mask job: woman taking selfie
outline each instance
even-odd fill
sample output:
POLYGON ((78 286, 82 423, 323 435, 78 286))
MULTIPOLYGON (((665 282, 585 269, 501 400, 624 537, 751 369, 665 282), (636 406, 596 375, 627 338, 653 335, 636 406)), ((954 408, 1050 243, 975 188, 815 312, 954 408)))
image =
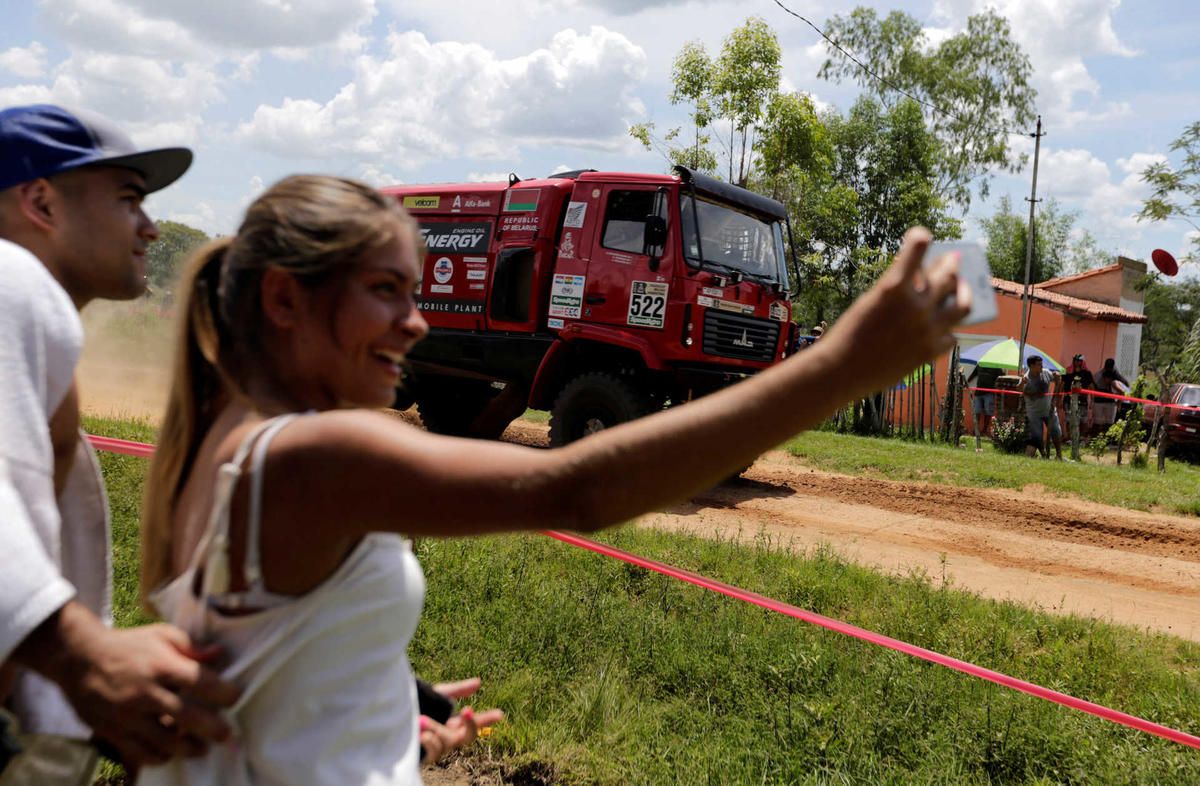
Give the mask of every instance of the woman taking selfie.
POLYGON ((955 344, 950 330, 968 312, 969 296, 949 258, 921 267, 929 233, 911 229, 893 267, 812 348, 726 390, 551 450, 434 435, 378 411, 392 402, 405 354, 428 330, 413 300, 423 261, 416 225, 393 200, 358 182, 331 177, 295 176, 278 183, 255 200, 236 236, 216 242, 192 261, 180 287, 186 299, 168 411, 149 477, 143 525, 143 586, 161 613, 193 634, 220 642, 232 657, 223 675, 243 688, 232 718, 238 739, 201 757, 145 771, 141 783, 419 783, 419 719, 406 650, 420 615, 424 581, 405 535, 446 537, 549 528, 593 531, 698 493, 753 461, 756 456, 826 417, 843 403, 882 388, 955 344))

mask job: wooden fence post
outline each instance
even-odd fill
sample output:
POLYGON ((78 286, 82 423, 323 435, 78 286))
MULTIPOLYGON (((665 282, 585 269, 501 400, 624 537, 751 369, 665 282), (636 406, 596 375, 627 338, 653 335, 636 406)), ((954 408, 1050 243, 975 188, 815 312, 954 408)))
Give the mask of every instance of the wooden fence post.
POLYGON ((1159 473, 1165 473, 1165 458, 1169 445, 1170 440, 1169 433, 1169 428, 1164 425, 1160 429, 1158 437, 1158 454, 1157 469, 1159 473))

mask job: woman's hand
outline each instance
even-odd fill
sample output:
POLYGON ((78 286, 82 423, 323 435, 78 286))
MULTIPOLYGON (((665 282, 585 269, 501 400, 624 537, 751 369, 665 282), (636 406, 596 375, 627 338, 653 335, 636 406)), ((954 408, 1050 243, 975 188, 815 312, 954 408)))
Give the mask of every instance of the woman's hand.
POLYGON ((862 394, 885 389, 921 364, 951 349, 957 343, 952 330, 970 312, 971 296, 969 285, 958 277, 958 261, 950 255, 945 255, 926 268, 922 262, 931 239, 928 229, 916 227, 909 230, 893 263, 874 286, 854 303, 817 344, 824 352, 863 360, 854 365, 856 381, 862 394))
MULTIPOLYGON (((420 742, 425 751, 424 763, 432 763, 453 749, 467 745, 476 739, 480 729, 493 725, 503 719, 504 713, 498 709, 492 709, 476 714, 470 706, 466 706, 458 713, 449 718, 443 726, 425 715, 420 716, 420 742)), ((440 683, 434 686, 434 690, 453 701, 472 695, 480 688, 480 678, 474 677, 451 683, 440 683)))

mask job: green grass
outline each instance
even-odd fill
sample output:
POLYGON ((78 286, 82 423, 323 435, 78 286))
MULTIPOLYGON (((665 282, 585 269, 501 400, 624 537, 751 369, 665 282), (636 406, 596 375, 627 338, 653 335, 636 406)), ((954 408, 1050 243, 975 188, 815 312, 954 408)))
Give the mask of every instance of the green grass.
MULTIPOLYGON (((1200 752, 569 546, 537 535, 443 541, 424 538, 417 549, 429 583, 426 607, 410 653, 417 672, 433 680, 479 674, 486 685, 475 706, 500 706, 509 716, 479 745, 525 783, 670 784, 1200 783, 1200 752)), ((1200 728, 1200 645, 1175 638, 984 599, 920 575, 888 577, 852 565, 823 549, 798 554, 762 536, 752 545, 626 527, 601 536, 609 543, 857 625, 1195 734, 1200 728)), ((795 444, 818 465, 843 472, 853 461, 875 473, 933 471, 943 483, 970 475, 951 450, 902 443, 862 440, 813 434, 795 444), (838 439, 855 458, 835 457, 838 439)), ((142 621, 136 608, 137 514, 146 460, 104 453, 100 455, 113 507, 118 619, 122 625, 142 621)), ((154 430, 144 423, 86 419, 89 432, 152 442, 154 430)), ((1035 482, 1046 484, 1051 462, 1027 462, 1042 470, 1035 482)))
POLYGON ((975 453, 973 437, 967 438, 965 449, 948 445, 812 431, 787 442, 783 448, 810 466, 833 472, 898 480, 914 480, 954 486, 1021 489, 1035 483, 1054 493, 1136 510, 1153 510, 1186 515, 1200 514, 1200 466, 1169 459, 1166 473, 1158 474, 1154 458, 1146 469, 1131 468, 1127 452, 1124 465, 1098 464, 1089 456, 1079 463, 1050 461, 1001 453, 984 440, 984 453, 975 453))

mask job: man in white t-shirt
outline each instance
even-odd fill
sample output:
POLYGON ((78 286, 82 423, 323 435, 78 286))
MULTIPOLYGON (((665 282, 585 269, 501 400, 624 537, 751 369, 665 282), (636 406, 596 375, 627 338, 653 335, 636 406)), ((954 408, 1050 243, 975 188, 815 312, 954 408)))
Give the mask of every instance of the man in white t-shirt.
POLYGON ((200 752, 208 740, 223 739, 229 731, 215 708, 232 705, 237 691, 199 661, 212 658, 212 648, 196 651, 184 632, 167 625, 111 630, 111 563, 106 499, 93 452, 78 432, 79 412, 73 377, 84 336, 77 311, 93 299, 131 299, 145 291, 145 250, 159 232, 140 207, 144 196, 175 181, 190 165, 192 153, 184 147, 142 151, 110 121, 92 113, 36 104, 0 110, 0 456, 5 494, 22 502, 0 508, 0 701, 13 708, 24 730, 83 738, 96 734, 130 767, 200 752))

